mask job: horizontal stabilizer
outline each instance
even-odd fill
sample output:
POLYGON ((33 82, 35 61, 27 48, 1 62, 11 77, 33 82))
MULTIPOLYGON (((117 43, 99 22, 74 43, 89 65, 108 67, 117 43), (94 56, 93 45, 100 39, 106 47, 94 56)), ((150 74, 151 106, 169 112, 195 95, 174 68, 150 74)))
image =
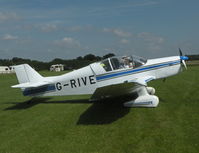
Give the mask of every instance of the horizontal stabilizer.
POLYGON ((16 85, 13 85, 12 88, 34 88, 42 86, 51 84, 51 82, 44 81, 42 82, 37 82, 33 83, 29 82, 16 85))
POLYGON ((13 88, 35 88, 51 84, 53 83, 49 80, 45 80, 47 79, 43 77, 31 67, 27 64, 22 64, 20 65, 14 66, 15 71, 18 79, 19 84, 11 86, 13 88))

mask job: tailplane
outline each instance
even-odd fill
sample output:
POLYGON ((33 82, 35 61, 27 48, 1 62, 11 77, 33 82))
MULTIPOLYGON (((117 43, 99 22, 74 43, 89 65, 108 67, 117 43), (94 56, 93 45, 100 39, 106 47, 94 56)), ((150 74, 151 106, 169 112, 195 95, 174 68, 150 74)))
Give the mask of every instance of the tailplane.
POLYGON ((11 86, 14 88, 27 88, 43 86, 44 85, 49 84, 49 81, 47 81, 37 72, 31 67, 27 64, 24 64, 20 65, 14 66, 16 74, 19 84, 17 85, 11 86))

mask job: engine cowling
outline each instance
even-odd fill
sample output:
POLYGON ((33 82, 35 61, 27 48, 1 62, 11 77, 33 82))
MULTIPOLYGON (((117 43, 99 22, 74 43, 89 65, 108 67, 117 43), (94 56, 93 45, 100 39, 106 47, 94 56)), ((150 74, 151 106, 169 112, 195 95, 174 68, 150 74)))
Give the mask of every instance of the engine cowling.
POLYGON ((134 100, 124 103, 124 106, 127 107, 157 107, 159 103, 159 98, 157 96, 153 95, 143 95, 145 96, 140 96, 134 100))
POLYGON ((155 94, 155 88, 151 87, 146 87, 146 91, 147 89, 148 94, 153 95, 155 94))

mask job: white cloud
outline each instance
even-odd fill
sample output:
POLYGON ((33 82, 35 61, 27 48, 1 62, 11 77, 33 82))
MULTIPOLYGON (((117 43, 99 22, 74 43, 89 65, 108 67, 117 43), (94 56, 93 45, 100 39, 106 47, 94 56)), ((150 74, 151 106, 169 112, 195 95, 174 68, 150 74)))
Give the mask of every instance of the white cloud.
POLYGON ((138 38, 140 38, 148 42, 152 42, 160 44, 164 42, 164 38, 157 36, 151 33, 145 32, 140 33, 138 34, 138 38))
POLYGON ((74 26, 70 28, 69 29, 68 27, 69 31, 75 32, 80 31, 84 28, 80 26, 74 26))
POLYGON ((115 49, 111 48, 107 48, 103 49, 104 51, 110 53, 111 52, 115 52, 115 49))
POLYGON ((131 33, 122 31, 123 30, 115 29, 114 28, 113 33, 116 34, 118 36, 123 37, 127 37, 131 36, 131 33))
POLYGON ((12 12, 7 13, 1 12, 0 13, 0 22, 7 21, 19 20, 21 17, 19 17, 16 13, 12 12))
POLYGON ((129 32, 126 32, 120 29, 116 29, 104 28, 103 31, 106 32, 112 33, 119 37, 129 37, 133 35, 129 32))
POLYGON ((111 3, 111 5, 107 5, 102 7, 95 7, 88 9, 90 15, 101 16, 107 16, 120 15, 125 12, 134 10, 139 8, 148 7, 156 5, 157 5, 160 3, 156 0, 135 0, 133 1, 119 1, 115 3, 111 3))
POLYGON ((76 43, 76 42, 73 38, 69 37, 64 37, 62 40, 63 43, 72 44, 76 43))
POLYGON ((2 40, 14 40, 18 39, 18 36, 14 36, 9 34, 5 34, 2 38, 2 40))
POLYGON ((157 1, 151 0, 142 0, 144 1, 130 2, 127 4, 121 5, 117 7, 119 8, 129 8, 136 7, 151 6, 156 5, 159 3, 157 1))
POLYGON ((130 41, 126 39, 122 39, 121 38, 120 43, 124 44, 128 44, 129 42, 130 41))
POLYGON ((43 24, 45 25, 41 25, 39 26, 42 31, 46 32, 50 32, 54 31, 58 29, 56 25, 54 24, 43 24))
POLYGON ((52 32, 58 30, 58 28, 56 24, 48 23, 44 23, 46 24, 40 24, 30 25, 26 26, 27 30, 28 28, 31 29, 36 28, 37 29, 44 32, 52 32))
POLYGON ((78 26, 80 25, 75 26, 67 27, 62 24, 58 23, 54 22, 56 23, 52 23, 38 24, 32 25, 26 28, 35 28, 43 32, 47 32, 60 31, 74 32, 85 31, 92 31, 93 29, 93 27, 89 25, 85 26, 78 26))
POLYGON ((159 51, 161 50, 163 45, 165 41, 163 37, 157 36, 151 33, 145 32, 141 32, 143 33, 140 33, 137 35, 139 39, 140 37, 141 41, 144 41, 144 45, 146 45, 148 49, 154 52, 159 51))
POLYGON ((61 47, 75 48, 79 48, 80 46, 80 45, 79 41, 74 39, 70 37, 64 37, 64 38, 60 40, 56 40, 55 43, 57 45, 61 47))
MULTIPOLYGON (((87 31, 91 31, 94 30, 93 26, 89 25, 84 26, 76 25, 77 26, 67 27, 63 28, 67 31, 72 32, 87 31)), ((96 30, 96 29, 95 28, 95 30, 96 30)))

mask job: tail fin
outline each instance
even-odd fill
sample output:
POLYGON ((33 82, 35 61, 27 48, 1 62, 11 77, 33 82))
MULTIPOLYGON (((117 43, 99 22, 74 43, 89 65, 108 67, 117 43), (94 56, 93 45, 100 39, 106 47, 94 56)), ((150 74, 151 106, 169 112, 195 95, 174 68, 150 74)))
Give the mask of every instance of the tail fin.
POLYGON ((23 65, 18 65, 14 67, 15 69, 15 73, 16 71, 17 78, 19 82, 19 84, 27 83, 32 82, 32 83, 40 81, 44 80, 43 79, 43 77, 37 72, 27 64, 21 64, 23 65))

